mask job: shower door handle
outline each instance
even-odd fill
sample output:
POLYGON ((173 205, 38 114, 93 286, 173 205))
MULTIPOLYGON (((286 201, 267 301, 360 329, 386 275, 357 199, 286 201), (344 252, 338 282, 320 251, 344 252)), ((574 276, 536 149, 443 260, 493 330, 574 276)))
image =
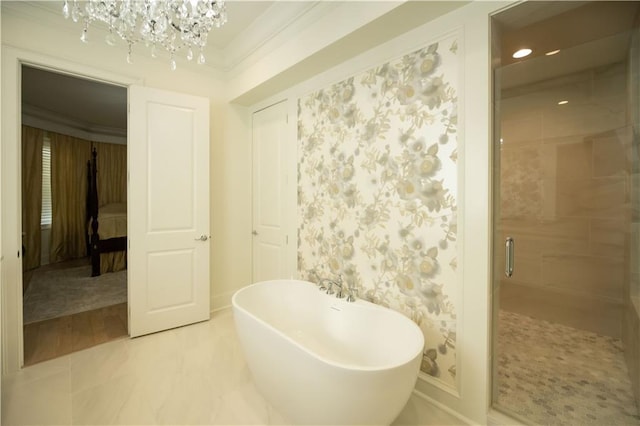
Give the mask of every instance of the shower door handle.
POLYGON ((513 274, 514 266, 514 241, 512 237, 507 237, 505 243, 505 251, 506 255, 505 260, 505 275, 510 278, 513 274))

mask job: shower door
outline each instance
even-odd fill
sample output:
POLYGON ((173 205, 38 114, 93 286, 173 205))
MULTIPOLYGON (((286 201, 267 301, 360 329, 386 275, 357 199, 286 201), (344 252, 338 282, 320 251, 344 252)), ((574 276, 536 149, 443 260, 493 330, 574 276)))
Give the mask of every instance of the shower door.
POLYGON ((631 43, 638 10, 638 2, 534 2, 521 4, 493 16, 494 76, 494 241, 493 342, 494 348, 493 401, 496 408, 522 420, 545 424, 617 424, 640 423, 633 390, 634 376, 637 387, 638 375, 625 359, 625 347, 633 346, 626 335, 632 279, 630 260, 632 242, 631 210, 634 164, 630 65, 634 54, 631 43), (533 51, 526 57, 513 58, 514 51, 526 46, 533 51))

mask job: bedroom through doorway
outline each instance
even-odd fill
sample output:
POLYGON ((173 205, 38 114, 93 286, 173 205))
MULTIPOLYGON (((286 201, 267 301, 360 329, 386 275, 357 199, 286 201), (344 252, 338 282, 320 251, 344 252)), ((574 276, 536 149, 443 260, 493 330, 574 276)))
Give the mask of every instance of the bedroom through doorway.
POLYGON ((22 141, 21 145, 23 305, 24 365, 30 365, 113 340, 128 336, 127 311, 127 88, 29 66, 22 65, 22 141))

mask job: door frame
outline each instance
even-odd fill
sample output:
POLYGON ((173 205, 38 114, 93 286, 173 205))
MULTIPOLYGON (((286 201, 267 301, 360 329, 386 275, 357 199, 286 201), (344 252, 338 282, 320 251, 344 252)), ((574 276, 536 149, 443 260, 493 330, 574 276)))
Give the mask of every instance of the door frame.
POLYGON ((0 204, 3 234, 1 252, 3 257, 0 281, 1 285, 0 299, 2 316, 1 327, 2 334, 1 347, 3 374, 15 372, 22 368, 24 360, 22 273, 22 258, 18 256, 21 246, 21 230, 22 226, 21 209, 20 159, 21 145, 21 76, 22 64, 51 71, 129 88, 133 84, 143 85, 139 80, 41 54, 7 46, 2 46, 2 105, 1 109, 2 125, 1 134, 2 138, 1 195, 0 204))

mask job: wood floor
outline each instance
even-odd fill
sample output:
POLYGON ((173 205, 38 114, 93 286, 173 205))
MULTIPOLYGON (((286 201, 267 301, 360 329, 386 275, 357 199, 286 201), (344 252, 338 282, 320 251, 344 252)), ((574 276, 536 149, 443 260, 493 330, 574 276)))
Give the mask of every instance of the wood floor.
POLYGON ((24 362, 25 366, 51 359, 113 340, 124 337, 128 335, 127 316, 127 303, 123 303, 103 308, 24 325, 24 362))

